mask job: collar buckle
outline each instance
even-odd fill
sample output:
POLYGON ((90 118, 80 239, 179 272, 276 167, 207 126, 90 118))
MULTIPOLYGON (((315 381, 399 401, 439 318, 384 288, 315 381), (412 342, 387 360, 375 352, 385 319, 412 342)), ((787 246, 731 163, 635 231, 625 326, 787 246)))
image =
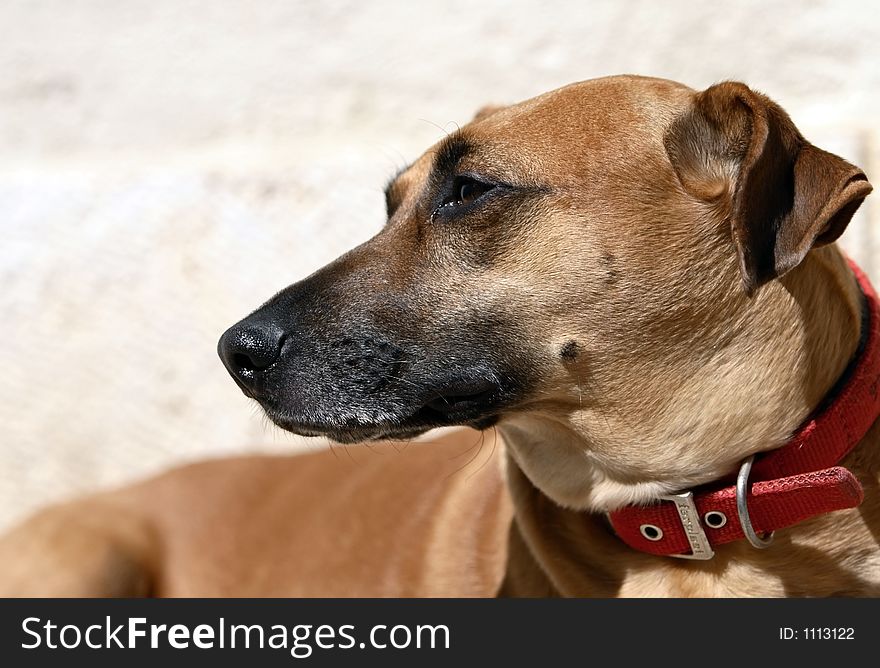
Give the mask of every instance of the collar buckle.
POLYGON ((691 549, 690 554, 681 554, 669 555, 678 558, 694 560, 711 560, 715 554, 707 536, 701 525, 698 511, 694 502, 693 492, 689 491, 682 493, 659 496, 662 500, 671 502, 675 504, 682 527, 691 549))

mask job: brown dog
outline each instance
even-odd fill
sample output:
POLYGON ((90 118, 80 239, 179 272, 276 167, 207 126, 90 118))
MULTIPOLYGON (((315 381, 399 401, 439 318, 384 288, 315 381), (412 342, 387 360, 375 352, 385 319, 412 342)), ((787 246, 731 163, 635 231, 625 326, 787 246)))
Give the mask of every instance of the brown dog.
POLYGON ((843 462, 866 490, 860 507, 822 515, 777 532, 773 546, 759 551, 742 539, 719 546, 707 562, 654 556, 629 548, 611 529, 604 514, 626 505, 655 503, 665 494, 714 483, 732 473, 749 455, 779 448, 827 396, 859 350, 864 321, 861 292, 847 264, 833 244, 871 188, 858 168, 807 143, 778 105, 738 83, 722 83, 699 93, 674 82, 623 75, 576 84, 508 108, 487 110, 394 178, 387 190, 388 224, 375 238, 277 296, 222 337, 219 352, 236 381, 282 428, 347 443, 392 439, 389 443, 289 458, 247 457, 189 466, 136 486, 46 510, 0 541, 0 592, 27 595, 424 596, 449 595, 748 596, 880 594, 880 428, 872 427, 843 462), (487 431, 457 430, 429 443, 400 443, 435 427, 453 424, 487 431))

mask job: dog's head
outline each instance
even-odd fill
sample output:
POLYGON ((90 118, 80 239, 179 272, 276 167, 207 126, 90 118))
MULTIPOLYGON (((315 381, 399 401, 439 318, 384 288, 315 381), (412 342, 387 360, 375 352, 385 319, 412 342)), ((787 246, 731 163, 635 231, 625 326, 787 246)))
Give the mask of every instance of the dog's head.
POLYGON ((488 110, 428 151, 391 182, 387 189, 388 224, 377 236, 304 280, 290 286, 224 334, 219 346, 222 359, 244 392, 258 401, 277 425, 304 435, 325 435, 342 442, 415 435, 433 427, 460 424, 483 428, 514 415, 542 414, 562 422, 581 419, 600 405, 607 414, 629 411, 643 384, 672 392, 676 360, 712 355, 729 335, 732 313, 760 297, 759 288, 798 265, 812 247, 837 238, 870 188, 859 169, 806 143, 782 109, 740 83, 722 83, 699 93, 673 82, 625 75, 579 83, 506 108, 488 110))

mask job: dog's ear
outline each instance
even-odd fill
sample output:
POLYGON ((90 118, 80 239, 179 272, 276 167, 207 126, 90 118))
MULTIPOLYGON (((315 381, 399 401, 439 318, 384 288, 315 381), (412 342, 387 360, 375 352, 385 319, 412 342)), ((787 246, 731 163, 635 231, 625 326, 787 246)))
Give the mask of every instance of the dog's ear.
POLYGON ((813 146, 803 138, 786 113, 775 103, 740 83, 727 82, 715 85, 696 95, 693 106, 673 123, 665 137, 666 150, 682 184, 689 193, 707 202, 715 202, 725 207, 728 213, 745 289, 750 296, 757 288, 798 265, 812 247, 833 242, 840 236, 863 200, 872 189, 863 172, 843 159, 813 146))
POLYGON ((505 108, 505 105, 485 105, 478 110, 474 116, 471 122, 477 122, 482 120, 505 108))

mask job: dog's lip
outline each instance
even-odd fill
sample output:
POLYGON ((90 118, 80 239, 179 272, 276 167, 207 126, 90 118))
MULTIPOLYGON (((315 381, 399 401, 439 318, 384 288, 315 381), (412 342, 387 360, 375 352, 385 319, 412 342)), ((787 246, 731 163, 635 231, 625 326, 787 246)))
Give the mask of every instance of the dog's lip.
POLYGON ((320 437, 327 438, 340 443, 349 443, 366 442, 380 440, 410 439, 420 435, 439 425, 418 425, 388 424, 337 426, 303 422, 276 414, 272 411, 267 411, 269 418, 279 427, 297 435, 307 437, 320 437))
POLYGON ((403 409, 396 414, 387 414, 375 419, 342 419, 331 409, 324 415, 314 407, 305 414, 299 410, 291 412, 285 405, 283 397, 262 395, 257 398, 270 420, 284 430, 306 437, 324 437, 342 443, 350 443, 388 439, 409 439, 435 428, 454 426, 469 426, 476 429, 483 429, 496 423, 500 416, 499 411, 510 402, 501 385, 483 375, 470 375, 438 380, 422 393, 423 399, 412 401, 409 410, 403 409))
POLYGON ((487 380, 471 380, 456 383, 443 390, 437 392, 435 397, 426 402, 422 410, 426 409, 445 415, 449 415, 475 408, 491 403, 498 391, 496 384, 487 380))
POLYGON ((494 397, 494 392, 486 391, 478 394, 468 395, 455 395, 457 400, 452 404, 438 398, 434 400, 442 403, 442 411, 426 405, 405 418, 397 420, 384 420, 373 423, 345 424, 334 424, 330 419, 326 422, 316 422, 292 416, 272 406, 263 406, 267 415, 274 424, 287 431, 304 437, 324 437, 340 443, 352 443, 382 440, 401 440, 413 438, 435 428, 454 426, 467 426, 480 430, 490 427, 498 421, 500 406, 494 402, 485 405, 478 402, 477 397, 494 397))

